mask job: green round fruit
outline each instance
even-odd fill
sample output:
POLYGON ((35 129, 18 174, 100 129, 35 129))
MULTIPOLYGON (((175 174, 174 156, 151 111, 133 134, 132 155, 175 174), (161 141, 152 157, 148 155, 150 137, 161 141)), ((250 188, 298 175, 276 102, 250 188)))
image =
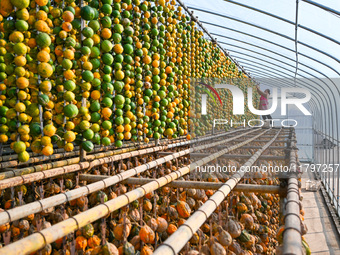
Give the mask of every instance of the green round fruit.
POLYGON ((74 81, 70 80, 67 80, 64 84, 64 88, 68 91, 72 91, 76 89, 76 85, 74 81))
POLYGON ((114 60, 113 56, 111 55, 112 54, 106 53, 102 55, 102 60, 105 65, 112 65, 112 64, 114 60))
POLYGON ((91 152, 93 150, 94 146, 92 142, 90 141, 86 141, 81 144, 81 145, 83 149, 87 152, 91 152))
POLYGON ((96 101, 92 101, 90 106, 90 110, 93 112, 98 112, 100 109, 100 104, 98 100, 94 100, 96 101))
POLYGON ((41 47, 42 48, 43 48, 47 47, 51 45, 51 40, 50 36, 46 33, 39 33, 36 37, 36 41, 37 45, 41 47))
POLYGON ((39 123, 31 123, 30 126, 30 133, 32 136, 36 136, 41 135, 41 127, 39 123))
POLYGON ((104 40, 103 42, 102 40, 101 47, 102 51, 106 53, 110 52, 111 51, 113 47, 112 43, 108 40, 104 40))
POLYGON ((42 94, 38 96, 38 103, 43 106, 46 106, 49 102, 49 97, 47 95, 43 94, 42 94))
POLYGON ((93 8, 89 6, 85 6, 81 8, 81 12, 80 13, 82 18, 86 20, 90 20, 94 19, 95 15, 95 12, 93 8))
POLYGON ((86 82, 91 82, 94 78, 94 76, 92 72, 88 70, 87 70, 83 72, 82 75, 83 80, 88 81, 86 82))
POLYGON ((4 106, 0 106, 0 116, 1 116, 5 117, 7 112, 9 109, 8 107, 4 106))
POLYGON ((63 111, 65 115, 66 116, 70 118, 73 118, 77 116, 79 112, 79 111, 76 105, 72 104, 69 104, 65 106, 63 111))
POLYGON ((85 130, 83 133, 83 137, 88 140, 90 140, 94 137, 94 133, 93 130, 89 129, 85 130))
POLYGON ((121 140, 116 140, 115 142, 115 146, 118 148, 122 147, 123 144, 121 140))
POLYGON ((91 121, 92 123, 96 123, 100 121, 99 120, 101 119, 101 117, 100 113, 96 112, 92 112, 94 113, 91 113, 91 121))
POLYGON ((99 24, 98 20, 91 20, 88 25, 89 27, 93 29, 94 32, 97 32, 100 28, 100 22, 99 24))
POLYGON ((114 33, 112 37, 114 42, 116 43, 116 44, 121 42, 122 38, 121 34, 117 33, 114 33))
POLYGON ((106 120, 101 124, 101 125, 104 130, 108 130, 112 128, 112 123, 110 121, 106 120))
POLYGON ((102 26, 104 27, 102 28, 111 28, 112 22, 110 17, 109 16, 104 16, 100 21, 102 26))
POLYGON ((11 0, 10 3, 11 1, 12 5, 19 9, 19 10, 29 7, 30 1, 28 0, 11 0))
POLYGON ((26 31, 28 30, 29 26, 27 22, 23 20, 18 20, 15 22, 15 26, 17 30, 21 32, 26 31))
POLYGON ((122 47, 124 47, 124 53, 127 54, 132 54, 133 52, 133 46, 130 44, 126 44, 122 47))
POLYGON ((86 27, 82 30, 82 34, 87 38, 91 38, 94 34, 94 32, 92 28, 90 27, 86 27))
POLYGON ((109 146, 111 144, 111 140, 107 137, 103 137, 101 143, 105 146, 109 146))
POLYGON ((121 95, 116 95, 114 99, 114 103, 117 105, 123 105, 125 102, 125 98, 121 95))
POLYGON ((29 159, 29 153, 26 151, 24 151, 18 154, 18 160, 21 162, 27 162, 29 159))
POLYGON ((106 107, 111 107, 113 103, 111 98, 107 97, 104 97, 102 101, 102 104, 106 107))
POLYGON ((124 30, 124 27, 120 24, 116 24, 113 26, 113 30, 117 33, 122 34, 124 30))
POLYGON ((26 145, 25 143, 21 141, 16 141, 18 142, 15 142, 13 146, 13 150, 18 154, 22 152, 26 151, 26 145))
POLYGON ((107 4, 103 4, 102 8, 101 9, 102 13, 109 15, 112 13, 112 9, 111 5, 107 4))

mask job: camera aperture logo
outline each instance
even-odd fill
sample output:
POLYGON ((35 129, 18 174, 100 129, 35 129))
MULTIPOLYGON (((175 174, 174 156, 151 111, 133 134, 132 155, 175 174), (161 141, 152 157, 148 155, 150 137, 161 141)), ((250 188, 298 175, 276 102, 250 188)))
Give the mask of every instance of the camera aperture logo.
MULTIPOLYGON (((286 109, 288 105, 294 105, 306 116, 310 116, 311 114, 303 104, 308 103, 311 98, 311 94, 307 89, 299 88, 283 87, 281 90, 281 116, 286 116, 287 112, 286 109), (289 93, 297 93, 302 94, 305 96, 301 98, 294 97, 292 98, 288 98, 289 93)), ((203 85, 211 90, 220 101, 222 107, 223 103, 216 89, 227 89, 232 93, 233 115, 244 115, 245 111, 245 97, 243 91, 236 86, 228 84, 217 84, 213 86, 200 82, 203 85)), ((252 114, 265 116, 274 113, 278 106, 278 101, 279 101, 277 88, 273 88, 272 104, 270 109, 262 110, 256 109, 253 104, 253 87, 247 87, 247 105, 249 110, 252 114)), ((216 106, 216 100, 211 92, 203 88, 206 93, 207 94, 201 93, 201 115, 207 115, 207 106, 208 96, 213 99, 216 106)), ((213 119, 213 126, 220 125, 224 125, 228 124, 232 126, 235 125, 241 125, 246 126, 246 122, 245 118, 242 122, 233 123, 233 119, 213 119)), ((293 126, 297 126, 298 122, 294 119, 270 119, 271 126, 274 126, 275 121, 281 121, 281 125, 285 127, 293 126)), ((260 119, 251 119, 247 121, 248 126, 253 127, 262 127, 265 122, 260 119)))

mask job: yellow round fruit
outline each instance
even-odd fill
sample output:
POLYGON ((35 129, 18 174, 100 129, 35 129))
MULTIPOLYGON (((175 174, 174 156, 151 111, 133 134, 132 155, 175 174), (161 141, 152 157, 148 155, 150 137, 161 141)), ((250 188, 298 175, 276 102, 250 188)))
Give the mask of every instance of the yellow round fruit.
POLYGON ((49 156, 53 154, 53 149, 52 145, 48 145, 50 146, 45 146, 41 151, 42 154, 46 156, 49 156))
POLYGON ((45 135, 50 137, 54 135, 56 132, 56 127, 55 127, 51 124, 46 125, 43 129, 43 131, 45 135))
POLYGON ((73 151, 74 147, 75 146, 71 143, 67 143, 64 147, 65 151, 69 152, 72 151, 73 151))
POLYGON ((16 111, 21 113, 26 111, 26 107, 24 103, 19 102, 19 104, 18 102, 15 106, 15 109, 16 111))
POLYGON ((51 138, 48 136, 43 136, 41 139, 41 143, 44 147, 45 146, 51 145, 51 138))
POLYGON ((5 134, 0 134, 0 143, 6 143, 8 140, 8 136, 5 134))
POLYGON ((64 135, 64 137, 65 141, 69 143, 73 142, 76 138, 76 136, 74 132, 72 131, 66 131, 64 135))

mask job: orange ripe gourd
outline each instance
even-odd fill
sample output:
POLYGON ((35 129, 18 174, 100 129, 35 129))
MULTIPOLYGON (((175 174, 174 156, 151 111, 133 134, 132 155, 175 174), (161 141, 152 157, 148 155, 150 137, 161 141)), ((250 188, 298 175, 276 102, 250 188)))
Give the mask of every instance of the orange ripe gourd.
POLYGON ((178 201, 176 207, 177 210, 180 216, 184 218, 188 218, 190 216, 191 212, 191 210, 189 206, 186 202, 182 201, 178 201))
POLYGON ((143 241, 145 243, 154 243, 155 239, 155 234, 153 230, 147 225, 144 225, 140 230, 139 234, 141 241, 143 241))
POLYGON ((72 12, 70 11, 65 11, 64 13, 63 11, 62 17, 65 22, 72 22, 74 20, 74 16, 72 12))

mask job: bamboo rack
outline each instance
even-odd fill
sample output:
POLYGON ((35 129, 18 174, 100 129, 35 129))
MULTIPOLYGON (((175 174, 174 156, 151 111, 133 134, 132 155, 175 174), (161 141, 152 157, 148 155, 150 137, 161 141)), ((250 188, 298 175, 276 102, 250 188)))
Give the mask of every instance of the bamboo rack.
MULTIPOLYGON (((27 162, 23 163, 18 162, 17 159, 18 158, 17 154, 10 155, 0 156, 0 161, 3 163, 0 163, 0 169, 8 167, 12 167, 30 164, 38 163, 49 160, 53 160, 62 158, 67 157, 75 157, 79 156, 79 146, 75 146, 74 151, 69 152, 65 152, 65 150, 61 148, 59 149, 54 149, 55 153, 53 155, 49 156, 42 156, 36 153, 30 152, 29 151, 30 158, 27 162)), ((94 153, 108 150, 116 148, 113 146, 104 146, 106 147, 96 145, 94 149, 91 153, 94 153)), ((136 145, 129 143, 124 145, 123 144, 123 148, 133 147, 136 145)), ((151 147, 155 143, 151 143, 146 147, 151 147)), ((183 138, 179 139, 183 141, 183 138)))
MULTIPOLYGON (((232 159, 245 159, 249 158, 249 155, 235 154, 228 154, 221 156, 221 158, 232 159)), ((264 160, 284 160, 287 158, 284 156, 280 156, 266 155, 262 155, 258 158, 264 160)), ((209 155, 209 153, 191 153, 190 156, 193 157, 204 157, 209 155)), ((163 155, 171 154, 172 153, 166 152, 161 152, 158 154, 163 155)))
MULTIPOLYGON (((47 209, 78 198, 82 196, 90 194, 118 183, 126 179, 136 175, 177 158, 188 154, 193 151, 198 150, 209 148, 218 145, 229 142, 238 138, 242 137, 242 134, 212 144, 208 144, 180 151, 159 159, 155 160, 134 168, 128 170, 116 175, 109 177, 109 176, 104 180, 98 180, 97 182, 60 194, 56 195, 34 202, 2 212, 0 212, 0 225, 23 218, 33 213, 37 213, 47 209)), ((252 130, 245 133, 246 134, 257 131, 256 130, 252 130)))
MULTIPOLYGON (((73 158, 40 165, 18 169, 14 169, 6 172, 0 173, 0 180, 1 180, 17 176, 20 176, 29 174, 43 171, 55 168, 59 168, 67 166, 68 167, 80 163, 80 159, 78 156, 77 158, 73 158)), ((229 132, 220 134, 213 137, 209 136, 191 140, 190 141, 186 141, 175 143, 165 144, 162 146, 151 147, 155 150, 146 153, 149 153, 174 148, 176 147, 188 145, 208 140, 214 138, 218 138, 223 136, 228 133, 228 134, 238 132, 241 130, 235 130, 229 132)), ((123 149, 108 151, 104 153, 101 153, 87 156, 86 159, 88 161, 102 158, 103 157, 108 157, 123 153, 126 153, 131 151, 136 152, 142 151, 137 147, 132 147, 123 149)), ((79 164, 76 171, 81 167, 85 167, 79 164)), ((108 161, 102 164, 111 162, 109 158, 108 161)), ((144 154, 139 154, 136 156, 143 155, 144 154)))
POLYGON ((1 249, 0 248, 0 253, 5 254, 29 254, 42 248, 47 244, 51 243, 67 235, 88 224, 106 216, 110 213, 123 207, 135 200, 140 198, 153 191, 187 174, 191 171, 219 157, 224 154, 241 147, 255 140, 255 139, 268 132, 270 130, 266 130, 250 139, 246 140, 222 150, 191 164, 149 183, 106 202, 61 222, 56 224, 37 233, 35 233, 16 242, 8 245, 1 249))
POLYGON ((280 129, 275 136, 265 145, 260 149, 242 166, 238 172, 237 172, 216 192, 193 214, 188 218, 184 224, 179 227, 177 231, 168 238, 157 248, 153 254, 156 255, 172 254, 174 255, 178 254, 185 245, 192 237, 192 236, 204 223, 229 194, 244 175, 246 171, 241 168, 246 168, 252 166, 258 159, 262 152, 266 150, 275 140, 280 133, 280 129))
MULTIPOLYGON (((65 157, 79 156, 79 152, 80 146, 75 146, 73 151, 69 152, 65 152, 64 148, 58 148, 54 149, 54 154, 50 156, 41 156, 38 154, 33 152, 29 152, 30 160, 24 163, 17 162, 18 154, 0 156, 0 169, 8 167, 14 167, 20 165, 25 165, 49 160, 53 159, 57 159, 65 157)), ((131 142, 127 141, 122 147, 123 148, 133 147, 138 148, 144 148, 156 146, 156 142, 152 141, 149 143, 141 143, 131 142)), ((111 150, 117 148, 113 145, 107 146, 95 145, 93 150, 90 154, 103 151, 111 150)), ((186 141, 186 138, 181 137, 174 139, 162 139, 162 144, 168 144, 186 141)), ((241 130, 230 130, 229 133, 237 132, 241 130)), ((203 137, 210 137, 213 135, 207 135, 203 137)), ((220 135, 220 132, 215 135, 220 135)))
MULTIPOLYGON (((202 189, 217 190, 225 184, 223 183, 219 183, 196 181, 189 181, 174 181, 166 185, 166 187, 191 189, 202 189)), ((237 184, 233 190, 233 191, 242 192, 268 193, 277 194, 282 194, 284 191, 284 189, 277 185, 266 185, 244 184, 237 184)), ((123 184, 134 185, 143 185, 155 180, 151 178, 134 178, 132 177, 122 181, 123 184)), ((103 175, 80 174, 80 180, 91 182, 95 182, 103 180, 108 178, 107 176, 103 175)))
MULTIPOLYGON (((115 152, 109 152, 100 154, 101 157, 90 162, 79 162, 78 164, 74 164, 61 167, 57 167, 49 170, 36 172, 34 173, 24 175, 2 180, 0 180, 0 190, 40 180, 57 176, 64 174, 75 172, 81 170, 88 170, 92 169, 92 167, 124 159, 152 153, 163 150, 169 148, 169 146, 159 146, 135 151, 128 152, 121 154, 117 154, 113 156, 104 156, 115 152)), ((253 130, 246 132, 249 133, 254 132, 257 130, 253 130)), ((222 144, 225 140, 217 144, 222 144)), ((239 135, 238 138, 243 136, 239 135)), ((68 160, 65 161, 69 162, 68 160)), ((187 144, 187 142, 184 143, 187 144)))

